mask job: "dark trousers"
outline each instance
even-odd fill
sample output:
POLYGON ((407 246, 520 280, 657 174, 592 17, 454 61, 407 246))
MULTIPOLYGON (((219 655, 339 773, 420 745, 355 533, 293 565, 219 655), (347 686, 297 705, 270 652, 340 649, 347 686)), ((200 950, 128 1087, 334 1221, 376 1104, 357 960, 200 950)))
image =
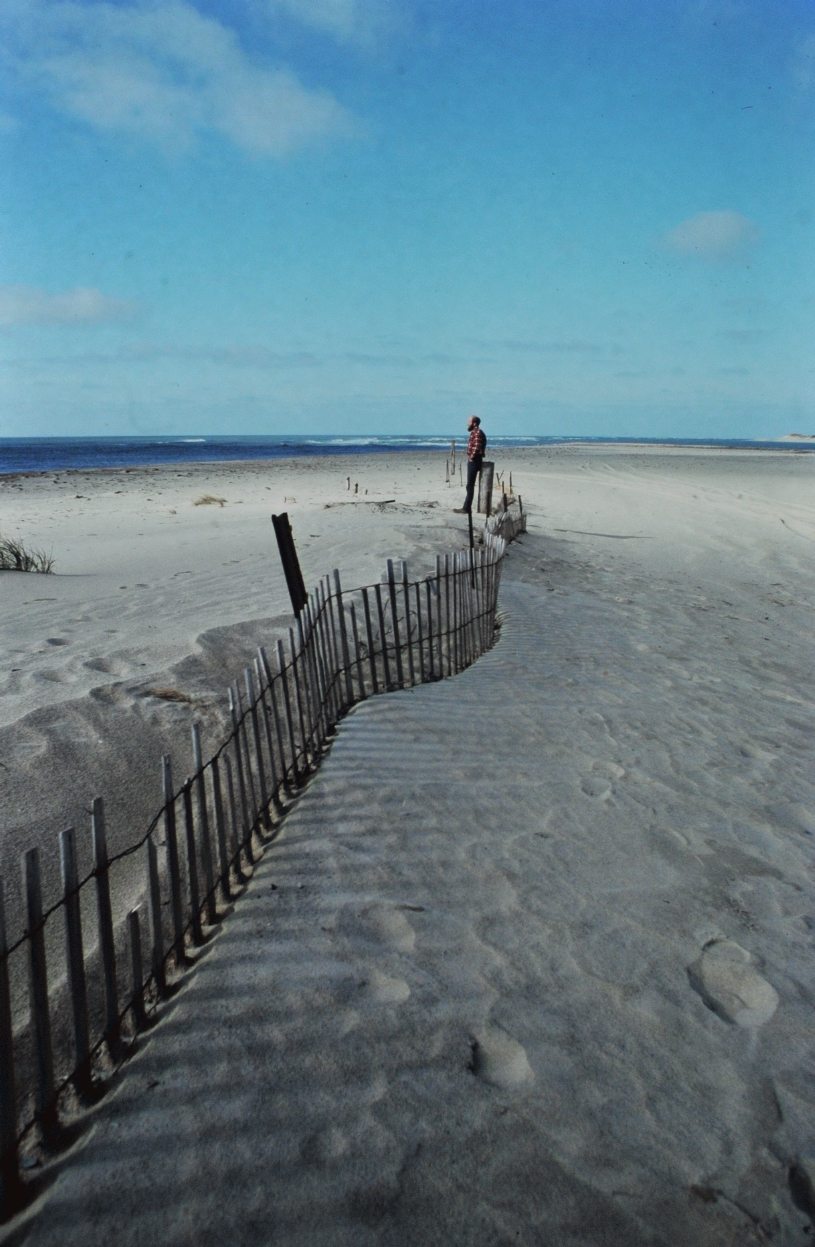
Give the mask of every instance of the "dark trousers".
POLYGON ((464 511, 471 511, 473 500, 476 481, 482 466, 482 459, 478 458, 467 462, 467 481, 464 505, 464 511))

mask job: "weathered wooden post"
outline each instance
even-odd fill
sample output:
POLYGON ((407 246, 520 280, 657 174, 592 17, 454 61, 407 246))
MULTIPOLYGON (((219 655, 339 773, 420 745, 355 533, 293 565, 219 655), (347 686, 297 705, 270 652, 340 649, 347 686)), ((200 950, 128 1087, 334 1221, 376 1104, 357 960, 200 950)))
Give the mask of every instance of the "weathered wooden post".
POLYGON ((46 1146, 57 1133, 58 1123, 55 1099, 55 1082, 52 1035, 50 1018, 41 888, 38 848, 33 848, 23 855, 23 866, 25 886, 29 964, 29 982, 34 1041, 35 1069, 35 1111, 46 1146))
POLYGON ((88 1097, 92 1090, 90 1072, 90 1033, 79 893, 75 835, 74 827, 60 833, 59 839, 64 908, 65 912, 66 958, 70 987, 74 1029, 76 1064, 75 1085, 80 1096, 88 1097))
POLYGON ((492 512, 492 500, 494 473, 494 462, 483 460, 479 480, 478 511, 489 517, 492 512))
POLYGON ((21 1186, 17 1145, 17 1097, 8 958, 8 947, 5 922, 3 880, 0 878, 0 1181, 2 1188, 0 1195, 0 1207, 4 1217, 10 1215, 17 1202, 21 1186))
POLYGON ((121 1054, 118 985, 109 878, 109 865, 103 799, 97 796, 92 804, 92 831, 94 872, 96 883, 100 952, 102 961, 105 1001, 105 1037, 111 1056, 116 1062, 121 1054))
POLYGON ((192 727, 193 753, 198 814, 201 842, 201 853, 205 879, 207 920, 210 925, 216 925, 218 918, 215 891, 215 880, 209 824, 206 789, 200 737, 200 726, 195 722, 192 727))
POLYGON ((172 765, 170 755, 164 755, 162 762, 164 800, 165 832, 171 895, 171 907, 173 922, 173 950, 177 968, 181 968, 185 961, 184 940, 184 924, 180 868, 177 839, 174 797, 172 779, 172 765))
POLYGON ((292 531, 287 512, 271 516, 289 593, 295 615, 298 616, 307 602, 308 598, 294 543, 292 531))

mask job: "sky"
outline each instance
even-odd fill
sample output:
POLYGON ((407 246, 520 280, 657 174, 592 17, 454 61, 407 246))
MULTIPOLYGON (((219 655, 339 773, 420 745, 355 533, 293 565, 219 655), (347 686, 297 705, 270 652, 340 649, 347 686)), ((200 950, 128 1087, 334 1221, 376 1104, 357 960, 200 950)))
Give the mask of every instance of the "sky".
POLYGON ((0 436, 450 433, 477 412, 488 430, 501 434, 760 438, 815 431, 815 11, 810 0, 111 0, 2 0, 0 30, 0 436))

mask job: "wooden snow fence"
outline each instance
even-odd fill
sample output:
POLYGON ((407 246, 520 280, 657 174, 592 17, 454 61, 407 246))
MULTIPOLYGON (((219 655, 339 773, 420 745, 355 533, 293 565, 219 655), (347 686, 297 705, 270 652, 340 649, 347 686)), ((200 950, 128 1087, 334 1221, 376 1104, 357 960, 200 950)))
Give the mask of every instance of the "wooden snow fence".
POLYGON ((39 850, 34 847, 22 856, 24 929, 18 938, 8 941, 0 878, 0 1175, 4 1220, 36 1193, 38 1164, 72 1140, 71 1120, 104 1092, 105 1083, 177 983, 247 880, 247 873, 274 835, 289 801, 317 766, 338 721, 355 704, 377 694, 451 676, 470 665, 493 644, 503 553, 525 516, 519 508, 490 518, 482 547, 437 557, 435 575, 410 582, 405 563, 389 561, 383 583, 344 592, 337 570, 316 587, 288 634, 288 643, 278 640, 270 653, 264 647, 228 690, 232 730, 215 754, 204 762, 198 724, 192 726, 193 772, 179 787, 170 755, 161 764, 164 802, 142 837, 115 856, 108 853, 103 799, 94 799, 90 820, 91 870, 78 877, 78 831, 71 827, 58 835, 60 894, 45 907, 39 850), (122 893, 141 902, 127 912, 115 913, 111 898, 122 893))

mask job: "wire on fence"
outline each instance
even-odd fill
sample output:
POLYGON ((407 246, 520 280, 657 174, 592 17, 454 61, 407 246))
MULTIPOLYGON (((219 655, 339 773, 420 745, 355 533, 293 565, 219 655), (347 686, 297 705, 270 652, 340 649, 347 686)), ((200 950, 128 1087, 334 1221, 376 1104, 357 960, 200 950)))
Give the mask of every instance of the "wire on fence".
POLYGON ((108 855, 103 799, 94 799, 91 817, 93 868, 82 880, 78 877, 76 831, 72 828, 60 834, 61 896, 43 912, 39 851, 31 848, 23 857, 26 927, 19 940, 8 946, 0 878, 0 1175, 3 1217, 18 1208, 25 1188, 20 1176, 21 1149, 36 1142, 47 1151, 57 1145, 61 1118, 74 1102, 87 1103, 97 1095, 106 1073, 126 1055, 128 1040, 146 1025, 206 932, 220 920, 218 900, 226 904, 247 881, 247 871, 273 833, 291 798, 316 766, 338 721, 353 705, 379 693, 440 679, 468 666, 493 644, 502 561, 506 542, 526 528, 521 506, 488 519, 483 547, 437 558, 435 575, 410 583, 406 564, 388 560, 385 583, 345 592, 336 569, 308 598, 286 646, 278 639, 273 662, 263 647, 244 673, 245 703, 237 680, 228 689, 232 730, 215 754, 204 762, 198 723, 192 727, 193 774, 176 788, 170 755, 162 759, 163 804, 140 839, 115 855, 108 855), (110 882, 111 867, 143 851, 145 907, 132 905, 134 887, 126 888, 132 906, 114 922, 110 882), (12 954, 26 949, 28 1004, 13 1011, 12 954), (48 965, 46 929, 59 912, 65 926, 64 963, 48 965), (58 1021, 59 1045, 55 1044, 52 1012, 58 1021), (67 1025, 53 1001, 57 1000, 69 1019, 67 1025), (143 922, 148 955, 143 957, 143 922))

